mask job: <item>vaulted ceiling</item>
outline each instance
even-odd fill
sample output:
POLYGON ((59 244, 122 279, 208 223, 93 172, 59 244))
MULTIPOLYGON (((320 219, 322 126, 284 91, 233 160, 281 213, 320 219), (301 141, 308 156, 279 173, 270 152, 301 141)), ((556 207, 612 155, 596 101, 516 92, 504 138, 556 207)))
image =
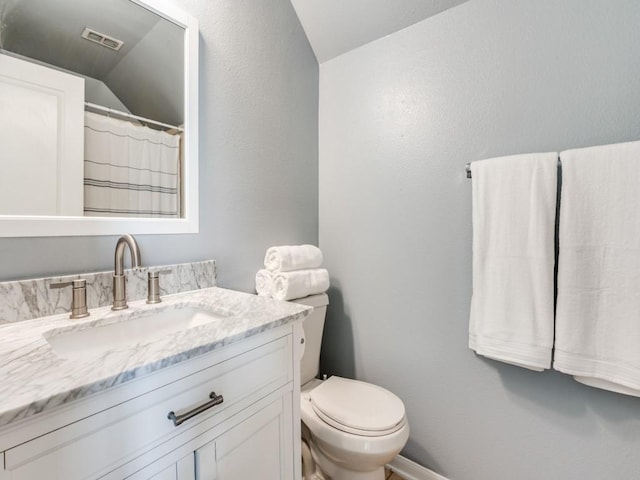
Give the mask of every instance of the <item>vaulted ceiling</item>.
POLYGON ((319 63, 324 62, 355 48, 400 30, 469 0, 291 0, 319 63))
MULTIPOLYGON (((181 29, 129 0, 104 0, 96 3, 84 0, 0 0, 0 48, 102 81, 132 113, 177 125, 183 122, 182 102, 183 54, 181 29), (80 35, 85 26, 124 41, 122 49, 117 53, 82 39, 80 35)), ((291 0, 317 58, 322 63, 355 48, 400 30, 469 0, 291 0)))

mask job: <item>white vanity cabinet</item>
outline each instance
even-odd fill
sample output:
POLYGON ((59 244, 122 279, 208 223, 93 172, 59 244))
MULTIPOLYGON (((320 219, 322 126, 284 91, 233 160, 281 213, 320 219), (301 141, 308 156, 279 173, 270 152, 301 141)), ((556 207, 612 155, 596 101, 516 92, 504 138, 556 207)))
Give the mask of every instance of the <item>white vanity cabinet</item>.
POLYGON ((0 429, 0 447, 4 455, 4 468, 0 474, 0 480, 62 479, 67 480, 95 479, 114 480, 232 480, 248 478, 291 480, 300 479, 299 369, 301 326, 295 323, 267 331, 93 395, 0 429), (203 410, 176 427, 168 417, 169 411, 181 416, 195 410, 203 410), (207 409, 197 408, 207 403, 212 392, 224 398, 222 402, 207 409))

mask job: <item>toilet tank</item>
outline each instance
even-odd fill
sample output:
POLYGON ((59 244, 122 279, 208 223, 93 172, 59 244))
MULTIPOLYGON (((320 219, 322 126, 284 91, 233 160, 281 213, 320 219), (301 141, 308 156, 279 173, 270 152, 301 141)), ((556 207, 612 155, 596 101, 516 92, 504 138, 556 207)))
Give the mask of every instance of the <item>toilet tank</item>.
POLYGON ((303 385, 317 376, 319 372, 319 364, 322 338, 327 306, 329 302, 327 294, 320 294, 292 300, 292 302, 314 307, 313 312, 303 320, 303 327, 305 338, 305 347, 300 366, 301 378, 301 385, 303 385))

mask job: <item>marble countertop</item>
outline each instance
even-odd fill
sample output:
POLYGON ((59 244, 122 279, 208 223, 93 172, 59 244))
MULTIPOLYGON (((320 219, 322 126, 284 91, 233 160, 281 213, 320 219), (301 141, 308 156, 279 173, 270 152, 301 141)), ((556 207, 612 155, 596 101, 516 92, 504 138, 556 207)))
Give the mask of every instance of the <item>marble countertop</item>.
POLYGON ((263 297, 216 287, 165 296, 161 304, 147 305, 143 300, 130 302, 127 310, 116 312, 107 307, 90 310, 91 316, 81 319, 71 320, 67 314, 46 317, 0 326, 0 426, 24 419, 41 412, 106 389, 265 331, 304 318, 312 309, 299 304, 282 302, 263 297), (137 317, 148 317, 153 312, 166 312, 188 306, 220 316, 220 320, 172 333, 156 334, 154 338, 143 337, 134 344, 114 346, 98 354, 80 354, 62 358, 45 339, 71 331, 80 331, 94 327, 98 328, 137 317))

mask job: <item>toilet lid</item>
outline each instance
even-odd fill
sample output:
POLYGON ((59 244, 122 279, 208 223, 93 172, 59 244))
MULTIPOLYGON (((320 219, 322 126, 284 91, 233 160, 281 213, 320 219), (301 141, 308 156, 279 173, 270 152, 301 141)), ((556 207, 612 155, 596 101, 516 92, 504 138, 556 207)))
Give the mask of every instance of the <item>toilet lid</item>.
POLYGON ((332 376, 310 392, 310 402, 317 415, 327 423, 343 431, 359 435, 376 436, 386 435, 395 432, 403 426, 405 421, 405 410, 402 401, 395 395, 382 387, 364 382, 332 376))

